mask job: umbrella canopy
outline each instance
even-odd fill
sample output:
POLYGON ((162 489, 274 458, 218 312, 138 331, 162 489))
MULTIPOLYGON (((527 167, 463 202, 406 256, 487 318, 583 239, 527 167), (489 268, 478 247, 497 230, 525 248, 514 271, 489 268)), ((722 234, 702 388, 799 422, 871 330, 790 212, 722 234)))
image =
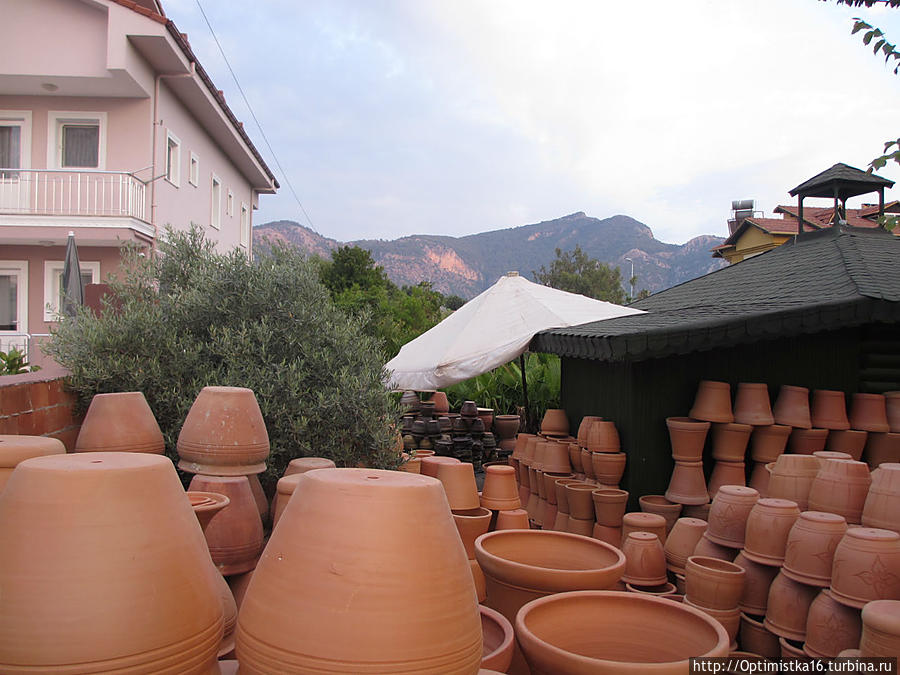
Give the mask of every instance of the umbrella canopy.
POLYGON ((403 346, 397 356, 386 364, 392 387, 417 390, 437 389, 481 374, 512 360, 524 352, 536 332, 551 328, 569 326, 644 312, 638 310, 555 289, 531 282, 515 273, 510 273, 431 329, 403 346))
POLYGON ((74 233, 70 231, 68 235, 62 278, 62 284, 60 302, 62 311, 66 316, 74 317, 77 312, 77 307, 83 304, 84 298, 84 291, 78 255, 74 233))

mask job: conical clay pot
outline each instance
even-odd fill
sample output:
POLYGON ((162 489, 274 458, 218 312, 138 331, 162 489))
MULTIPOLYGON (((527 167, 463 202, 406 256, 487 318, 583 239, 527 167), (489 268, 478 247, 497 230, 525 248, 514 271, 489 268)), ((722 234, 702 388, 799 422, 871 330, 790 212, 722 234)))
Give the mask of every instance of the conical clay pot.
POLYGON ((2 491, 11 474, 18 464, 30 458, 49 455, 66 454, 66 449, 63 443, 56 439, 41 436, 23 435, 0 435, 0 491, 2 491))
POLYGON ((460 511, 453 511, 453 518, 468 558, 473 561, 475 557, 474 548, 474 543, 475 539, 488 531, 490 524, 492 515, 489 509, 478 507, 480 508, 460 511))
POLYGON ((750 437, 753 427, 747 424, 731 423, 723 423, 712 425, 712 457, 718 461, 735 462, 743 462, 750 437))
POLYGON ((81 426, 75 446, 75 452, 116 451, 161 454, 165 453, 165 442, 158 424, 142 392, 124 392, 116 393, 97 394, 93 398, 81 426))
POLYGON ((568 435, 569 429, 569 424, 565 409, 547 409, 542 420, 541 427, 541 432, 546 435, 563 436, 568 435))
POLYGON ((859 611, 836 602, 826 588, 818 594, 810 606, 807 621, 804 653, 813 658, 836 658, 841 651, 859 646, 862 628, 861 616, 859 611))
POLYGON ((864 431, 882 433, 891 431, 887 418, 885 395, 871 393, 853 393, 849 416, 851 428, 864 431))
POLYGON ((626 558, 626 565, 622 580, 627 583, 642 586, 660 586, 667 582, 665 554, 661 543, 655 534, 647 532, 630 532, 623 543, 622 551, 626 558))
POLYGON ((441 463, 438 467, 437 478, 442 484, 451 510, 464 510, 480 508, 480 499, 478 494, 473 465, 470 463, 458 462, 456 463, 441 463))
POLYGON ((811 422, 813 427, 834 430, 845 430, 850 428, 850 423, 847 416, 844 392, 832 390, 814 390, 812 394, 811 413, 811 422))
POLYGON ((720 488, 725 485, 730 485, 745 486, 746 482, 745 473, 746 471, 744 462, 717 461, 709 480, 708 489, 710 499, 714 500, 720 488))
POLYGON ((751 437, 750 446, 751 457, 753 461, 766 463, 776 461, 777 457, 784 453, 791 431, 790 426, 776 424, 767 426, 754 427, 751 437))
POLYGON ((768 386, 764 383, 742 383, 738 384, 734 405, 734 421, 741 424, 760 425, 770 425, 775 423, 768 392, 768 386))
POLYGON ((686 505, 698 505, 707 504, 709 500, 703 469, 702 461, 688 462, 677 461, 674 468, 668 487, 664 495, 669 501, 686 505))
POLYGON ((868 465, 862 462, 843 459, 829 459, 823 463, 812 483, 809 495, 809 510, 832 512, 843 516, 849 524, 860 524, 863 509, 871 481, 868 465))
POLYGON ((773 408, 773 413, 776 424, 799 428, 808 428, 812 427, 809 399, 809 390, 803 387, 788 385, 782 385, 773 408))
POLYGON ((680 516, 683 508, 682 504, 671 502, 662 495, 644 495, 639 498, 640 507, 643 512, 652 513, 663 516, 666 521, 667 535, 671 530, 680 516))
POLYGON ((895 433, 880 434, 872 433, 868 434, 866 447, 864 451, 864 459, 872 470, 885 463, 900 463, 900 433, 895 433))
POLYGON ((483 489, 480 498, 481 506, 493 510, 508 510, 520 508, 521 504, 518 494, 515 478, 515 470, 509 466, 498 465, 486 467, 483 489))
POLYGON ((613 488, 600 488, 591 492, 595 513, 597 523, 607 527, 621 527, 622 523, 622 519, 626 510, 629 493, 626 491, 613 488))
POLYGON ((705 443, 710 426, 709 422, 683 417, 668 417, 666 422, 669 433, 673 457, 677 461, 697 462, 701 460, 705 443))
POLYGON ((422 457, 420 465, 420 474, 436 478, 440 465, 445 464, 459 464, 460 460, 452 457, 438 456, 431 455, 433 456, 422 457))
POLYGON ((794 428, 789 439, 788 448, 789 452, 797 454, 804 454, 809 455, 825 449, 829 430, 825 429, 812 428, 808 429, 798 429, 794 428))
POLYGON ((693 405, 688 416, 695 420, 724 423, 733 422, 734 418, 732 411, 730 392, 730 385, 725 382, 703 380, 699 384, 693 405))
POLYGON ((494 527, 495 530, 518 529, 529 529, 528 516, 527 512, 523 509, 515 509, 511 510, 498 511, 496 523, 494 527))
POLYGON ((837 430, 829 432, 826 442, 826 450, 846 453, 854 460, 860 460, 867 442, 868 432, 855 430, 837 430))

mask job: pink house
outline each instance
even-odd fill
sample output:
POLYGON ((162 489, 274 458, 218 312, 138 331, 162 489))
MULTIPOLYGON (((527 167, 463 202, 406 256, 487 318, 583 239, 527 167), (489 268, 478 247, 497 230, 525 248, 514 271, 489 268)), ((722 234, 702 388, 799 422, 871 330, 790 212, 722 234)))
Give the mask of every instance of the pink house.
POLYGON ((180 230, 196 222, 223 251, 241 247, 252 256, 252 212, 261 194, 273 194, 279 184, 192 51, 185 36, 165 16, 158 0, 0 0, 0 15, 7 30, 0 46, 0 350, 15 345, 28 348, 31 361, 39 364, 43 358, 36 346, 56 317, 67 233, 74 230, 85 282, 98 282, 119 265, 119 245, 126 241, 153 248, 168 225, 180 230))

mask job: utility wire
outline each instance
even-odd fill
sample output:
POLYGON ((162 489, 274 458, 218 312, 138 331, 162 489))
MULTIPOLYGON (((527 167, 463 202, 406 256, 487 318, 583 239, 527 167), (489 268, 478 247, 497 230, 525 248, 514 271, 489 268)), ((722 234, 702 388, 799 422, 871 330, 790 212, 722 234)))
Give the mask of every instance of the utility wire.
POLYGON ((268 149, 280 171, 291 193, 308 223, 311 229, 315 230, 312 222, 297 194, 268 139, 256 115, 245 94, 217 36, 201 4, 200 0, 196 0, 197 5, 209 29, 221 55, 237 87, 239 92, 253 119, 268 149))

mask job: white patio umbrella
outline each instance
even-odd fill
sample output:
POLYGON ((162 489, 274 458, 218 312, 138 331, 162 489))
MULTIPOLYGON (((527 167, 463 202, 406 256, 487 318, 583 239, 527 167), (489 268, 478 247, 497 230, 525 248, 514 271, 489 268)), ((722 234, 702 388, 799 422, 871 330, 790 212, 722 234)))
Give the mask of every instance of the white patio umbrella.
POLYGON ((549 328, 572 326, 599 320, 642 313, 638 310, 555 289, 529 281, 515 272, 511 272, 428 331, 403 346, 398 355, 386 364, 385 368, 390 372, 390 387, 398 389, 427 390, 441 388, 470 378, 509 362, 525 352, 534 334, 549 328))

